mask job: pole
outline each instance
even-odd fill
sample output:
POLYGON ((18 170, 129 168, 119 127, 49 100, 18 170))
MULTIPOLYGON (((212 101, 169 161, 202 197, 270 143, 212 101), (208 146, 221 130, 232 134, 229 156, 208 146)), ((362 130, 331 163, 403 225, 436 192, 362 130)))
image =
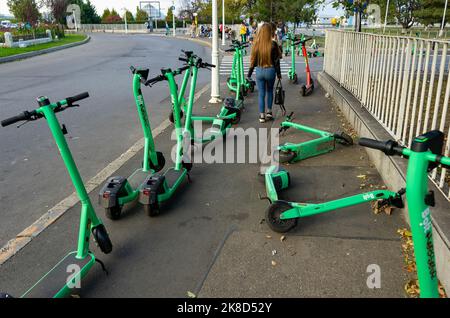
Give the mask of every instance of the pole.
POLYGON ((176 32, 175 17, 175 8, 174 1, 171 3, 173 4, 172 8, 173 22, 173 34, 174 38, 176 36, 176 32))
POLYGON ((222 0, 222 46, 224 46, 226 45, 225 36, 225 0, 222 0))
POLYGON ((219 57, 219 52, 218 29, 218 11, 217 0, 212 0, 212 30, 213 34, 212 41, 212 64, 216 66, 216 67, 212 69, 211 76, 211 98, 209 103, 221 103, 220 94, 220 87, 219 78, 220 74, 219 57))
POLYGON ((73 13, 75 27, 75 31, 78 32, 78 28, 76 16, 75 10, 72 11, 73 13))
POLYGON ((125 33, 128 34, 128 30, 127 19, 127 12, 125 9, 125 33))
POLYGON ((386 8, 385 19, 384 24, 383 33, 384 35, 385 31, 387 23, 387 19, 389 7, 390 0, 387 0, 387 4, 386 8))
POLYGON ((444 32, 445 21, 446 13, 448 2, 448 0, 446 0, 445 3, 444 12, 442 21, 441 28, 439 32, 439 37, 442 37, 444 32))

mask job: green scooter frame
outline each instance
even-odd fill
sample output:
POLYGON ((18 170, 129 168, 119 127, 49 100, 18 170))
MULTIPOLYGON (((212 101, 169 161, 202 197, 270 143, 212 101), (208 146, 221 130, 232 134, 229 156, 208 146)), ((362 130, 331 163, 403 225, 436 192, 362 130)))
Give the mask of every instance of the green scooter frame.
MULTIPOLYGON (((51 103, 47 97, 42 97, 38 98, 39 108, 32 111, 26 111, 19 115, 5 120, 0 123, 4 127, 22 121, 32 121, 45 118, 55 141, 75 189, 81 203, 81 210, 77 250, 68 254, 35 284, 20 297, 25 298, 60 298, 69 296, 77 284, 85 277, 96 261, 103 265, 94 255, 90 250, 89 245, 91 231, 96 242, 103 253, 107 254, 112 251, 112 245, 105 227, 100 219, 96 214, 74 160, 64 135, 67 133, 65 125, 60 125, 55 113, 60 112, 72 107, 79 106, 74 103, 90 96, 87 92, 79 95, 67 98, 56 103, 51 103), (76 268, 75 272, 70 271, 71 268, 76 268)), ((3 293, 3 297, 9 297, 3 293)))
POLYGON ((394 141, 381 142, 374 140, 363 138, 359 142, 362 146, 382 151, 388 156, 401 156, 408 159, 408 163, 406 179, 406 197, 408 204, 408 209, 415 255, 418 278, 420 287, 420 297, 425 298, 438 298, 439 296, 433 238, 432 234, 431 207, 435 206, 434 192, 428 190, 428 174, 439 166, 446 169, 450 169, 450 158, 442 155, 445 139, 445 135, 441 131, 435 130, 424 134, 415 138, 410 149, 400 146, 394 141))
POLYGON ((278 146, 276 153, 279 157, 277 161, 281 163, 293 163, 313 157, 328 153, 334 150, 336 146, 336 142, 348 146, 353 145, 353 138, 344 132, 338 133, 331 133, 303 125, 292 122, 293 118, 293 113, 291 113, 281 125, 280 129, 280 133, 283 133, 292 128, 303 132, 313 134, 319 136, 318 138, 301 143, 293 144, 295 143, 286 143, 278 146))
POLYGON ((297 46, 301 43, 301 39, 294 35, 291 31, 288 35, 288 39, 289 49, 291 57, 291 64, 290 68, 288 72, 288 77, 291 82, 291 83, 296 84, 298 83, 298 75, 296 71, 296 50, 297 46))
POLYGON ((143 205, 146 212, 150 217, 159 215, 160 211, 161 205, 173 197, 173 196, 184 180, 189 180, 189 172, 192 168, 192 161, 187 162, 183 161, 184 153, 183 142, 184 140, 181 119, 181 111, 178 96, 178 87, 174 77, 182 74, 185 71, 189 70, 189 66, 185 66, 174 71, 170 69, 165 69, 161 70, 161 75, 146 81, 145 85, 150 87, 155 84, 162 81, 168 81, 172 103, 174 118, 175 129, 177 140, 175 165, 164 172, 164 174, 157 174, 149 175, 139 189, 139 202, 143 205))
POLYGON ((379 207, 388 206, 393 206, 399 208, 403 208, 403 202, 401 196, 405 193, 402 190, 397 193, 386 190, 378 190, 360 194, 345 198, 318 204, 290 202, 279 199, 278 193, 282 190, 290 187, 290 177, 289 172, 276 166, 270 166, 265 173, 265 181, 267 197, 271 204, 266 211, 266 217, 267 223, 272 230, 279 233, 286 233, 297 225, 298 219, 328 212, 343 208, 361 204, 372 201, 378 201, 379 207))
POLYGON ((243 58, 245 54, 245 48, 249 47, 249 43, 244 43, 236 41, 233 41, 232 46, 230 49, 225 50, 225 52, 234 52, 233 58, 232 71, 231 76, 227 80, 227 85, 229 90, 236 93, 236 100, 243 100, 249 91, 253 93, 255 89, 256 82, 252 80, 245 77, 244 61, 243 58))
POLYGON ((126 178, 119 176, 110 177, 99 193, 99 204, 105 209, 105 213, 108 218, 114 220, 118 220, 122 213, 122 209, 124 205, 129 203, 134 202, 138 199, 142 182, 150 175, 163 169, 165 165, 165 159, 162 153, 156 151, 153 137, 146 107, 141 89, 141 85, 147 81, 149 69, 137 69, 130 67, 133 74, 133 92, 138 113, 144 136, 144 154, 141 168, 137 169, 130 177, 126 178))
POLYGON ((410 149, 398 145, 396 141, 391 140, 384 142, 364 138, 360 139, 359 144, 365 147, 382 151, 388 156, 400 156, 409 159, 406 180, 406 188, 396 193, 384 190, 379 190, 321 204, 306 204, 283 201, 278 199, 278 192, 289 186, 289 173, 272 165, 266 172, 265 177, 267 196, 271 203, 266 212, 266 219, 270 228, 275 231, 284 233, 296 226, 298 219, 370 201, 381 200, 379 205, 391 205, 399 208, 403 208, 402 194, 406 193, 418 276, 420 288, 420 297, 425 298, 435 298, 439 297, 435 255, 432 233, 431 208, 435 206, 434 192, 428 190, 428 174, 440 165, 446 169, 450 169, 450 158, 441 154, 444 144, 445 137, 442 132, 435 130, 415 138, 410 149))
POLYGON ((195 97, 195 93, 199 69, 203 68, 207 70, 216 66, 202 61, 204 60, 192 54, 185 57, 180 57, 179 60, 188 63, 186 64, 190 67, 189 72, 186 72, 184 82, 190 73, 191 80, 189 97, 186 110, 185 111, 186 115, 185 122, 185 129, 183 133, 184 136, 189 135, 192 142, 201 144, 210 142, 220 137, 225 135, 232 125, 236 125, 240 122, 241 114, 241 109, 239 106, 242 101, 236 101, 231 98, 227 98, 218 115, 216 116, 192 116, 195 97), (205 133, 203 137, 198 138, 195 129, 195 122, 207 123, 211 123, 211 128, 205 133))

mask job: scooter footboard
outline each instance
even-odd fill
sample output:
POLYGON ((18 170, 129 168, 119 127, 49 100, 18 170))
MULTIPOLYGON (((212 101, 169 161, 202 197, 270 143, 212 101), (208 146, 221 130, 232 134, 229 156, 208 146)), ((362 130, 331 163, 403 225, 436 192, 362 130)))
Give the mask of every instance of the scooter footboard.
POLYGON ((95 259, 94 255, 90 253, 83 259, 76 259, 77 252, 73 252, 69 254, 62 260, 50 271, 43 277, 29 290, 21 297, 25 298, 61 298, 69 295, 71 290, 82 287, 80 285, 81 280, 95 263, 95 259))

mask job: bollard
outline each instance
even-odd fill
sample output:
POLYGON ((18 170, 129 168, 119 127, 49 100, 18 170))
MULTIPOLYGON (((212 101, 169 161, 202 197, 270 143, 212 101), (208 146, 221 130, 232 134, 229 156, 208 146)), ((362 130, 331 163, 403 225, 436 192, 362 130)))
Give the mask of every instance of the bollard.
POLYGON ((13 47, 13 37, 11 33, 9 32, 5 32, 4 34, 5 44, 4 42, 5 47, 9 47, 9 48, 13 47))

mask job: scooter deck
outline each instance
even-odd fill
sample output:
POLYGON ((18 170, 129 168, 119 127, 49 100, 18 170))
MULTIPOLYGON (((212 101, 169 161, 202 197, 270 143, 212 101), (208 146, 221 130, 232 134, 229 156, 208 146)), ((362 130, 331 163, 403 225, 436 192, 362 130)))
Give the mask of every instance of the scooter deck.
POLYGON ((152 174, 153 173, 148 171, 144 171, 141 169, 137 169, 128 179, 128 181, 132 188, 135 189, 139 188, 140 185, 145 181, 148 176, 152 174))
POLYGON ((67 285, 69 277, 73 278, 69 282, 80 279, 86 275, 88 271, 95 263, 95 258, 93 254, 89 254, 83 259, 76 259, 77 252, 72 252, 63 259, 22 296, 22 298, 53 298, 64 297, 68 295, 71 289, 67 285))
POLYGON ((173 188, 178 181, 185 172, 184 169, 178 171, 173 169, 169 169, 164 175, 166 182, 166 183, 169 188, 173 188))

